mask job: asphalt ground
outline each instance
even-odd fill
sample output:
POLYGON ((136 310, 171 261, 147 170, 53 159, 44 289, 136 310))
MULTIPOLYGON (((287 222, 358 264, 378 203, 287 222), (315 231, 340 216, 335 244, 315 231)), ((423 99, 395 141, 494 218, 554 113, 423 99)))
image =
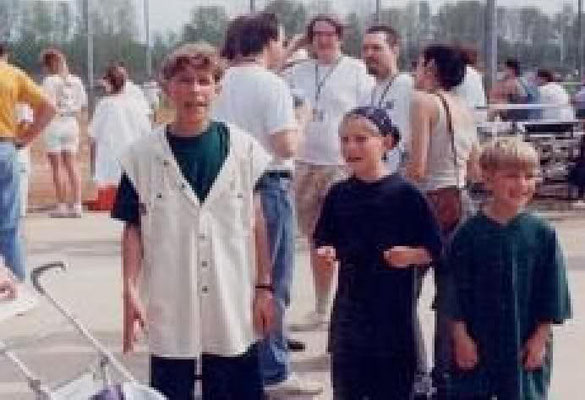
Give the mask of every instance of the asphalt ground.
MULTIPOLYGON (((140 381, 145 382, 147 378, 147 352, 142 344, 133 355, 121 355, 121 278, 120 243, 121 225, 102 213, 86 213, 82 219, 50 219, 43 213, 33 213, 25 219, 29 268, 54 260, 64 260, 69 266, 67 273, 48 273, 45 277, 46 288, 75 314, 99 341, 115 354, 140 381)), ((0 322, 0 340, 21 347, 15 352, 46 384, 55 385, 75 376, 95 362, 97 354, 80 335, 76 333, 46 301, 41 298, 36 307, 22 315, 0 322), (52 333, 48 337, 38 338, 46 333, 52 333)), ((550 400, 569 400, 582 398, 583 369, 582 362, 585 350, 585 211, 570 210, 565 207, 549 207, 546 215, 557 228, 568 260, 568 272, 572 296, 574 316, 566 325, 555 329, 554 371, 550 400)), ((325 352, 326 331, 320 331, 294 334, 294 337, 306 342, 307 350, 292 356, 292 367, 299 375, 322 382, 326 389, 318 399, 331 399, 329 376, 329 359, 325 352)), ((288 315, 289 321, 296 321, 312 308, 314 303, 312 280, 305 243, 300 239, 297 244, 297 257, 292 303, 288 315)), ((24 379, 12 363, 0 355, 0 399, 29 399, 33 397, 24 379)), ((419 309, 426 339, 429 344, 433 328, 433 315, 429 308, 433 291, 432 278, 428 278, 425 283, 419 309)))

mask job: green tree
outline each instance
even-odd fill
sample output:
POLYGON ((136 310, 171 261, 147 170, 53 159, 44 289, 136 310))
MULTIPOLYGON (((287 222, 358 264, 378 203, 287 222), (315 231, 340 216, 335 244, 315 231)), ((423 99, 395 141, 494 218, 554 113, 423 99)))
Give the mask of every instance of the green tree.
POLYGON ((363 23, 357 14, 354 12, 348 15, 345 20, 345 30, 343 47, 345 52, 350 55, 357 57, 360 57, 361 52, 362 38, 364 30, 363 23))
POLYGON ((302 33, 304 31, 307 21, 307 11, 303 3, 292 0, 273 0, 265 6, 265 11, 272 12, 277 15, 284 27, 287 35, 302 33))
POLYGON ((447 3, 438 8, 437 14, 433 17, 434 33, 434 40, 469 43, 474 43, 480 48, 483 41, 484 32, 485 8, 484 4, 477 0, 470 1, 461 1, 457 3, 447 3))
POLYGON ((221 44, 224 38, 224 34, 228 24, 228 17, 225 8, 220 6, 199 6, 192 10, 190 21, 183 27, 182 34, 182 40, 186 42, 199 41, 206 41, 213 45, 218 46, 221 44))

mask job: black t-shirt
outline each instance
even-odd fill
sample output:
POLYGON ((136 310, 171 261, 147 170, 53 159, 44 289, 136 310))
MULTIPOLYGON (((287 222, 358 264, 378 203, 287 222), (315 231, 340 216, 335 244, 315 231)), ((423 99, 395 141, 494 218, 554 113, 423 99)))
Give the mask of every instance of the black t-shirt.
POLYGON ((317 246, 331 245, 335 248, 340 263, 338 288, 331 323, 330 350, 340 352, 354 352, 383 355, 414 361, 414 342, 413 323, 416 310, 416 290, 415 267, 393 268, 387 265, 383 258, 383 251, 397 245, 426 248, 434 259, 439 259, 442 247, 440 231, 432 211, 422 193, 398 174, 393 174, 372 183, 365 182, 353 177, 334 185, 327 195, 314 234, 314 239, 317 246))
MULTIPOLYGON (((185 137, 173 135, 168 126, 166 130, 166 138, 181 172, 201 202, 204 202, 227 157, 229 150, 229 130, 225 124, 218 122, 212 121, 207 130, 198 135, 185 137)), ((111 217, 130 223, 139 223, 140 219, 139 204, 139 196, 127 175, 123 174, 121 179, 111 217)))

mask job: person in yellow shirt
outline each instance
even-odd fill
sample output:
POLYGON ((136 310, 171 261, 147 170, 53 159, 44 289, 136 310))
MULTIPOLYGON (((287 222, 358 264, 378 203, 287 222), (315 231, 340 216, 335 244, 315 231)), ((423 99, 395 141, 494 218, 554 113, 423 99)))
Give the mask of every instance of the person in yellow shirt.
POLYGON ((20 215, 20 199, 19 176, 17 149, 24 147, 34 140, 54 116, 56 109, 42 91, 24 72, 8 63, 8 47, 0 42, 0 194, 0 252, 4 258, 7 266, 19 280, 24 280, 25 274, 24 257, 21 246, 19 221, 20 215), (26 103, 33 109, 34 119, 31 125, 25 131, 17 132, 16 103, 26 103))

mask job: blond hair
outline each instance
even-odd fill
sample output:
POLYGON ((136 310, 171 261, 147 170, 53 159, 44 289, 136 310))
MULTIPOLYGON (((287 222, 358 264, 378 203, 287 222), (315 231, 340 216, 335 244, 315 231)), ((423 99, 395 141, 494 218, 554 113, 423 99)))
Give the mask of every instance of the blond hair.
POLYGON ((191 43, 183 44, 168 55, 163 64, 160 75, 160 79, 163 83, 169 80, 178 73, 189 67, 210 72, 213 76, 216 82, 220 80, 223 74, 224 66, 219 57, 217 50, 212 46, 206 42, 191 43))
POLYGON ((505 169, 517 169, 525 171, 533 171, 538 169, 539 165, 539 157, 537 152, 533 146, 519 139, 501 138, 490 141, 484 145, 479 159, 479 163, 482 171, 491 171, 505 169))

